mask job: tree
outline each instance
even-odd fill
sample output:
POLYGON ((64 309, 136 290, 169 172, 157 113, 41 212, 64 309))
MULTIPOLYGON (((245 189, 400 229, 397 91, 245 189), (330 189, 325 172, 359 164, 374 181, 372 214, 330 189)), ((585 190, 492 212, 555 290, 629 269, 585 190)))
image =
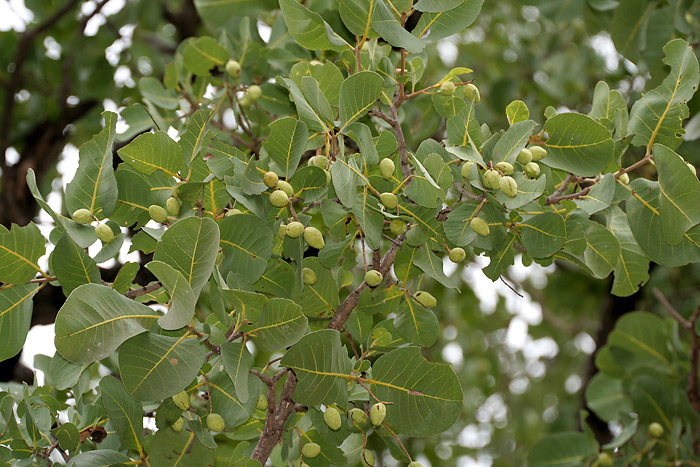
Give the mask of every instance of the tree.
MULTIPOLYGON (((686 40, 674 38, 663 47, 665 67, 654 88, 631 103, 604 81, 597 84, 589 113, 567 112, 544 106, 542 118, 521 99, 508 102, 497 131, 476 118, 494 84, 473 79, 466 62, 435 78, 432 54, 436 41, 467 29, 478 17, 483 1, 357 2, 238 2, 236 8, 205 0, 194 2, 210 33, 181 41, 161 80, 148 76, 139 80, 140 101, 117 113, 102 112, 102 129, 80 148, 80 167, 64 192, 65 216, 45 203, 32 169, 26 179, 31 195, 56 224, 48 240, 53 246, 47 270, 38 266, 47 241, 33 222, 0 231, 0 306, 1 360, 20 352, 30 323, 33 296, 46 287, 59 286, 67 298, 56 318, 56 356, 37 361, 48 382, 39 387, 8 386, 0 402, 3 423, 2 460, 29 464, 58 455, 76 465, 124 463, 162 465, 259 464, 372 465, 390 456, 402 463, 421 453, 412 439, 445 433, 460 416, 465 392, 453 368, 424 358, 441 335, 437 313, 462 285, 442 269, 446 257, 455 265, 482 255, 490 260, 483 272, 493 281, 501 280, 518 256, 525 265, 569 264, 597 280, 613 275, 612 293, 631 297, 648 281, 650 262, 672 268, 700 262, 700 181, 679 153, 688 106, 700 80, 696 55, 686 40), (105 281, 97 265, 117 255, 127 236, 146 264, 124 263, 111 281, 105 281), (255 17, 270 22, 270 37, 263 41, 255 17), (153 275, 148 284, 134 280, 142 269, 153 275), (128 126, 127 137, 116 132, 119 117, 128 126), (153 418, 158 430, 143 427, 143 415, 153 418), (102 250, 87 253, 99 239, 102 250)), ((651 459, 694 463, 699 411, 697 322, 700 311, 690 299, 680 312, 657 290, 669 318, 645 312, 625 313, 596 354, 597 373, 586 388, 586 404, 600 420, 621 426, 613 441, 563 428, 536 443, 528 455, 529 465, 611 464, 643 464, 651 459)), ((652 41, 648 47, 618 48, 627 55, 650 49, 649 62, 658 58, 652 41)), ((612 21, 630 14, 624 1, 613 14, 612 21)))

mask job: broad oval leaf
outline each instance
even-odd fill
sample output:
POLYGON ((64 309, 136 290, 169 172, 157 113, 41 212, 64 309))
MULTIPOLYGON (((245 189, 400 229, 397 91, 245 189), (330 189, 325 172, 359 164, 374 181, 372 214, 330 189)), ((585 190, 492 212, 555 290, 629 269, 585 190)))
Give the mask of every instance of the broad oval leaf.
POLYGON ((158 321, 159 326, 166 330, 174 330, 179 329, 187 325, 191 321, 194 314, 196 299, 190 286, 182 274, 169 265, 160 261, 152 261, 145 266, 153 273, 170 295, 170 300, 168 303, 168 309, 165 315, 161 316, 158 321))
POLYGON ((9 232, 4 226, 0 226, 0 282, 8 284, 22 284, 34 278, 37 273, 41 273, 41 269, 37 263, 39 258, 44 254, 46 241, 35 224, 31 223, 23 227, 13 224, 9 232))
POLYGON ((220 226, 221 230, 221 243, 224 255, 224 260, 221 271, 232 272, 243 275, 252 283, 257 281, 266 270, 268 261, 272 255, 273 233, 268 225, 252 214, 240 214, 222 219, 220 226))
POLYGON ((18 354, 22 350, 30 327, 32 314, 32 297, 38 290, 39 284, 26 284, 4 289, 0 289, 0 335, 4 337, 0 341, 0 362, 18 354))
POLYGON ((135 169, 144 174, 149 175, 159 170, 172 177, 174 177, 185 168, 181 149, 177 142, 171 139, 165 131, 158 131, 154 133, 145 133, 140 135, 124 147, 118 150, 118 154, 122 160, 135 169))
POLYGON ((276 120, 269 125, 270 134, 263 144, 263 148, 267 151, 273 164, 271 168, 279 175, 287 179, 291 178, 294 174, 298 166, 302 155, 305 149, 308 136, 308 129, 305 123, 290 117, 276 120))
POLYGON ((349 124, 366 114, 371 106, 379 99, 382 89, 383 79, 376 73, 369 71, 363 71, 354 74, 345 79, 340 87, 339 106, 339 113, 341 125, 341 131, 349 124))
POLYGON ((268 351, 277 351, 294 344, 301 339, 307 329, 308 321, 299 305, 290 300, 281 298, 272 298, 265 306, 259 319, 251 330, 246 330, 246 333, 257 337, 256 342, 268 351))
POLYGON ((593 176, 598 174, 606 168, 612 159, 615 144, 610 131, 601 124, 586 115, 571 112, 558 114, 547 120, 546 127, 549 137, 546 143, 548 154, 541 162, 551 167, 568 171, 580 176, 593 176))
POLYGON ((110 375, 103 377, 99 384, 100 392, 102 403, 113 427, 114 427, 121 442, 122 449, 134 449, 140 452, 142 451, 143 438, 143 409, 142 405, 134 400, 126 391, 122 382, 113 376, 110 375))
POLYGON ((562 467, 578 467, 585 464, 587 459, 597 453, 597 448, 586 433, 572 432, 570 433, 557 433, 549 435, 540 440, 531 450, 527 459, 527 465, 533 467, 549 467, 553 466, 562 467))
POLYGON ((348 43, 332 30, 319 14, 308 9, 295 0, 279 0, 280 5, 289 33, 301 46, 311 50, 317 50, 321 49, 332 50, 340 50, 351 47, 348 43))
POLYGON ((94 260, 81 248, 75 243, 67 233, 64 233, 59 240, 52 253, 50 259, 51 268, 60 283, 66 296, 70 295, 73 290, 81 285, 89 283, 101 283, 101 278, 99 270, 94 260))
POLYGON ((523 245, 529 254, 536 258, 546 258, 551 256, 561 249, 566 241, 566 227, 564 219, 561 215, 550 212, 546 212, 533 217, 518 226, 522 227, 521 234, 523 245))

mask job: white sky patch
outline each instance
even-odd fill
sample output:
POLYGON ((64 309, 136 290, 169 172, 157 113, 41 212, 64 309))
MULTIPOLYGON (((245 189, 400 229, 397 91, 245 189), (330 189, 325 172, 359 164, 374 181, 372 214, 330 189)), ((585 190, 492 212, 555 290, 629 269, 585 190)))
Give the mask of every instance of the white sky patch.
MULTIPOLYGON (((34 369, 34 356, 41 354, 53 357, 56 351, 54 344, 54 324, 48 325, 36 325, 31 328, 27 336, 20 358, 20 362, 27 367, 34 369)), ((37 384, 42 385, 45 379, 43 372, 35 369, 37 384)))
POLYGON ((26 29, 26 25, 33 19, 33 13, 25 7, 24 0, 10 0, 1 2, 0 3, 0 31, 14 30, 18 32, 22 32, 26 29))
POLYGON ((617 52, 612 40, 607 32, 602 32, 595 35, 589 39, 589 44, 593 49, 605 62, 605 67, 608 72, 614 72, 618 70, 620 63, 620 56, 617 52))
POLYGON ((263 42, 268 43, 271 36, 271 28, 269 25, 262 21, 258 21, 257 23, 257 27, 258 33, 263 42))

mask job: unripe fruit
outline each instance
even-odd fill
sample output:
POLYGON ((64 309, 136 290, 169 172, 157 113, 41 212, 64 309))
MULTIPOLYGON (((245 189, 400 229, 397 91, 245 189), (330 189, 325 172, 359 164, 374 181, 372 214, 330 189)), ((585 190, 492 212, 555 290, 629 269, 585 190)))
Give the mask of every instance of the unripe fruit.
POLYGON ((363 429, 369 425, 369 419, 366 413, 362 410, 358 408, 352 408, 349 412, 350 419, 354 425, 361 429, 363 429))
POLYGON ((380 173, 382 177, 388 180, 392 178, 395 170, 395 164, 390 158, 385 158, 380 161, 379 165, 380 173))
POLYGON ((662 437, 664 433, 664 429, 662 425, 657 422, 654 422, 649 425, 648 430, 649 434, 654 438, 658 438, 662 437))
POLYGON ((93 219, 91 212, 87 209, 82 208, 77 210, 72 214, 72 218, 76 223, 81 224, 85 224, 90 223, 93 219))
POLYGON ((185 420, 181 417, 171 425, 171 428, 176 432, 181 432, 184 428, 185 420))
POLYGON ((508 176, 503 176, 500 181, 500 190, 506 195, 511 198, 515 198, 517 195, 517 187, 518 189, 517 183, 512 177, 508 176))
POLYGON ((461 168, 461 174, 463 178, 469 178, 469 174, 475 162, 471 161, 465 161, 461 168))
POLYGON ((478 89, 474 84, 471 83, 465 86, 465 97, 469 100, 473 100, 478 103, 479 101, 480 103, 480 93, 478 89))
POLYGON ((183 185, 187 182, 182 181, 177 183, 171 187, 171 196, 178 198, 179 198, 179 191, 182 185, 183 185))
POLYGON ((528 162, 524 167, 524 171, 527 176, 534 179, 538 178, 540 174, 540 169, 539 165, 535 162, 528 162))
POLYGON ((628 173, 623 173, 618 179, 621 183, 625 185, 629 184, 630 180, 628 173))
POLYGON ((686 164, 693 174, 693 175, 697 176, 697 171, 695 167, 691 164, 686 162, 686 164))
POLYGON ((288 197, 292 197, 294 194, 294 190, 291 184, 283 180, 279 180, 277 183, 276 188, 279 190, 281 190, 286 193, 288 197))
POLYGON ((532 158, 533 161, 538 161, 546 157, 547 153, 546 149, 540 146, 532 146, 528 149, 530 150, 533 157, 532 158))
POLYGON ((268 407, 268 398, 263 394, 259 394, 256 403, 256 409, 262 410, 266 410, 268 407))
POLYGON ((386 405, 382 403, 376 403, 371 407, 370 412, 370 420, 372 425, 377 426, 381 425, 386 417, 386 411, 387 413, 386 405))
POLYGON ((306 458, 314 458, 321 454, 321 446, 316 443, 310 442, 312 443, 307 443, 303 446, 301 451, 302 455, 306 458))
POLYGON ((322 155, 318 155, 311 157, 309 160, 309 165, 324 169, 328 166, 328 159, 326 156, 322 155))
POLYGON ((252 102, 259 100, 263 93, 261 87, 257 85, 252 85, 247 88, 247 93, 252 102))
POLYGON ((319 250, 324 248, 325 242, 322 234, 317 228, 313 227, 306 227, 304 230, 304 239, 310 246, 319 250))
POLYGON ((470 224, 471 228, 478 234, 484 237, 488 236, 490 232, 489 224, 483 219, 479 217, 475 217, 470 224))
POLYGON ((375 287, 381 284, 383 280, 383 275, 379 271, 375 270, 370 270, 365 273, 364 280, 370 287, 375 287))
POLYGON ((398 204, 398 200, 397 196, 389 192, 385 192, 380 195, 380 200, 383 206, 389 209, 395 209, 398 204))
POLYGON ((599 454, 598 459, 598 465, 601 467, 612 467, 614 464, 614 460, 611 455, 605 452, 603 452, 599 454))
POLYGON ((166 201, 166 209, 168 213, 174 216, 179 214, 181 206, 181 203, 179 199, 171 196, 166 201))
POLYGON ((423 467, 423 464, 419 462, 415 461, 413 461, 407 466, 410 467, 423 467))
POLYGON ((454 263, 460 263, 466 259, 466 253, 464 249, 459 247, 453 249, 451 249, 449 253, 449 259, 454 263))
POLYGON ((264 174, 263 179, 263 183, 269 188, 274 188, 278 185, 279 179, 278 175, 275 172, 269 171, 264 174))
POLYGON ((483 178, 484 186, 488 188, 496 190, 500 188, 500 182, 501 174, 495 170, 489 169, 484 172, 483 178))
POLYGON ((517 158, 517 162, 518 162, 523 165, 524 165, 532 161, 533 157, 533 155, 530 149, 525 148, 518 154, 517 158))
POLYGON ((514 167, 510 163, 503 161, 504 162, 500 162, 495 165, 495 169, 499 171, 504 175, 512 175, 514 171, 514 167))
POLYGON ((317 282, 317 278, 316 274, 312 269, 308 268, 303 268, 302 273, 303 283, 306 285, 313 285, 317 282))
POLYGON ((330 171, 326 170, 324 170, 326 177, 326 185, 329 185, 331 181, 331 175, 330 171))
POLYGON ((231 59, 227 62, 227 63, 225 67, 226 72, 231 76, 235 78, 236 78, 240 77, 241 73, 241 66, 239 62, 235 60, 231 59))
POLYGON ((279 238, 283 240, 285 238, 287 230, 287 225, 283 224, 281 224, 278 229, 277 234, 278 238, 279 238))
POLYGON ((432 308, 437 305, 437 301, 433 295, 426 291, 419 291, 414 294, 415 300, 422 305, 427 308, 432 308))
POLYGON ((164 223, 167 219, 167 212, 162 206, 156 205, 151 205, 148 209, 149 214, 152 220, 159 223, 164 223))
POLYGON ((406 223, 403 221, 399 219, 392 219, 390 222, 390 229, 391 233, 397 236, 402 234, 406 232, 407 228, 406 227, 406 223))
POLYGON ((454 82, 450 81, 445 81, 440 87, 440 93, 446 96, 452 96, 456 90, 456 86, 454 82))
POLYGON ((283 191, 278 189, 272 192, 270 196, 270 203, 274 206, 279 208, 286 207, 289 203, 289 198, 287 194, 283 191))
POLYGON ((236 208, 235 208, 228 210, 226 213, 226 217, 235 216, 233 215, 243 214, 241 213, 243 212, 236 208))
POLYGON ((304 234, 304 225, 298 221, 294 221, 289 223, 286 227, 286 235, 291 238, 297 238, 304 234))
POLYGON ((361 463, 363 467, 374 467, 375 463, 375 456, 372 451, 367 450, 363 448, 361 455, 361 463))
POLYGON ((107 244, 111 243, 114 239, 114 234, 111 228, 106 224, 98 224, 95 229, 95 233, 98 239, 102 241, 103 244, 107 244))
POLYGON ((173 395, 172 399, 176 406, 182 410, 187 410, 190 406, 190 398, 186 391, 183 390, 177 394, 173 395))
POLYGON ((252 102, 248 96, 247 95, 243 95, 242 97, 238 99, 238 103, 240 107, 244 109, 248 109, 252 106, 252 102))
POLYGON ((342 425, 341 417, 339 412, 336 408, 332 407, 327 407, 324 416, 324 420, 326 424, 331 430, 336 431, 340 429, 342 425))
POLYGON ((223 431, 225 427, 225 423, 223 417, 216 413, 212 413, 207 416, 206 421, 207 427, 212 431, 218 432, 223 431))

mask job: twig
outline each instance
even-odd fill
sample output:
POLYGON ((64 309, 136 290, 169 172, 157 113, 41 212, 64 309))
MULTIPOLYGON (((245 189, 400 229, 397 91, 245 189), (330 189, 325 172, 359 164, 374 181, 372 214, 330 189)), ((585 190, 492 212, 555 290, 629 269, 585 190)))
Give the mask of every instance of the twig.
POLYGON ((397 441, 408 458, 409 462, 413 462, 413 460, 406 448, 395 432, 386 424, 382 425, 390 432, 397 441))
POLYGON ((500 280, 511 290, 517 295, 522 298, 524 298, 525 297, 521 294, 512 286, 502 277, 504 276, 499 276, 500 280))
POLYGON ((148 294, 162 287, 162 284, 159 282, 155 282, 153 283, 141 288, 127 291, 124 295, 128 298, 132 299, 142 295, 148 294))
POLYGON ((483 201, 485 198, 485 196, 478 196, 471 193, 462 187, 458 182, 454 182, 453 185, 458 192, 465 197, 475 201, 483 201))
POLYGON ((655 287, 653 290, 653 293, 657 299, 661 304, 672 316, 676 320, 686 329, 691 329, 691 322, 685 319, 670 303, 661 291, 661 290, 655 287))

